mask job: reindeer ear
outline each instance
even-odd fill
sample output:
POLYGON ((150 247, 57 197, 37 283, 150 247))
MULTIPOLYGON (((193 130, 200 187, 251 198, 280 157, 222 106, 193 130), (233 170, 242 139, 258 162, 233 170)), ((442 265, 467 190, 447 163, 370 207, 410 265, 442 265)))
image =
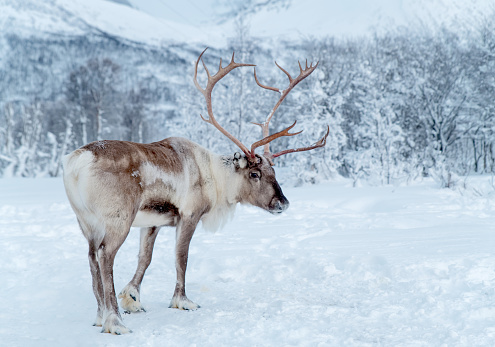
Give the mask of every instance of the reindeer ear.
POLYGON ((247 164, 247 159, 240 154, 241 153, 236 152, 234 155, 234 157, 233 161, 236 168, 237 169, 242 169, 246 168, 247 164))
POLYGON ((239 167, 242 169, 246 168, 248 164, 248 163, 246 158, 243 158, 239 160, 239 167))

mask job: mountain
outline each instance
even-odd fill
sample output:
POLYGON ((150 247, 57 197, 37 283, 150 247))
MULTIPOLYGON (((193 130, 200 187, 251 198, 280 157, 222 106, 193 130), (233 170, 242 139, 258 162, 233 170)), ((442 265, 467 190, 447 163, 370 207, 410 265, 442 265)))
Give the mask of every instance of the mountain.
POLYGON ((10 33, 27 36, 59 35, 66 36, 86 34, 89 32, 100 33, 121 38, 125 40, 157 46, 170 42, 186 42, 191 43, 203 41, 212 36, 203 32, 199 32, 194 28, 186 24, 178 23, 153 16, 126 5, 108 1, 98 0, 46 0, 42 1, 30 0, 1 0, 0 5, 0 28, 3 35, 10 33))
POLYGON ((485 20, 486 15, 495 12, 493 0, 377 0, 373 1, 363 0, 349 0, 345 1, 335 0, 248 0, 226 1, 216 0, 169 2, 158 0, 128 0, 133 7, 154 17, 177 22, 189 26, 194 34, 201 32, 216 33, 224 38, 234 32, 239 19, 248 24, 252 35, 258 37, 282 38, 292 40, 308 37, 341 36, 356 36, 367 35, 390 30, 404 26, 418 30, 436 31, 440 28, 445 27, 455 30, 470 30, 479 22, 485 20))
POLYGON ((170 2, 155 0, 47 0, 43 1, 29 0, 0 0, 0 28, 3 34, 10 32, 20 35, 37 36, 46 34, 65 35, 79 35, 90 32, 98 32, 130 41, 155 46, 162 46, 171 42, 205 45, 219 47, 225 46, 227 39, 235 35, 236 26, 240 19, 249 27, 251 36, 295 40, 310 37, 339 36, 361 36, 405 26, 423 30, 434 31, 442 27, 453 28, 457 30, 469 30, 495 10, 493 3, 489 0, 400 0, 379 0, 371 2, 364 0, 333 1, 323 0, 279 0, 267 1, 257 0, 228 2, 217 0, 170 2))

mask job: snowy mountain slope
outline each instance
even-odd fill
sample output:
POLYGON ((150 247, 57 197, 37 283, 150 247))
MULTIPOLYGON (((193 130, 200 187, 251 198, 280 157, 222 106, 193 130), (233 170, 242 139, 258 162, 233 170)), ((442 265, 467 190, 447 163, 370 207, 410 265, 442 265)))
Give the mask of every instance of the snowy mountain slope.
POLYGON ((185 24, 177 23, 158 18, 124 5, 102 0, 47 0, 42 2, 34 0, 2 0, 0 4, 0 27, 4 35, 10 32, 20 35, 29 36, 50 35, 79 35, 91 32, 97 31, 128 40, 158 46, 170 42, 187 42, 191 43, 210 39, 214 42, 215 36, 210 33, 207 37, 205 32, 185 24))
POLYGON ((280 1, 274 5, 269 1, 254 0, 248 1, 232 1, 206 0, 199 3, 194 1, 172 2, 165 2, 158 0, 130 0, 133 6, 156 17, 172 20, 202 28, 207 24, 212 25, 220 21, 224 24, 218 25, 217 30, 226 33, 235 31, 237 16, 242 17, 249 26, 252 35, 260 37, 275 37, 293 40, 308 37, 339 36, 353 36, 366 35, 391 30, 400 26, 408 26, 420 30, 437 30, 442 27, 467 30, 484 19, 487 14, 492 13, 495 9, 492 0, 381 0, 372 1, 362 0, 350 0, 346 1, 332 0, 296 0, 280 1))
MULTIPOLYGON (((283 190, 291 203, 289 210, 281 216, 273 216, 254 208, 240 207, 234 220, 217 234, 206 233, 200 227, 192 241, 187 277, 188 295, 202 306, 198 311, 186 312, 167 308, 174 288, 174 233, 169 227, 159 232, 152 263, 144 279, 141 298, 148 312, 123 316, 125 323, 133 330, 132 334, 118 337, 100 333, 100 328, 91 326, 96 312, 87 257, 87 247, 65 195, 61 179, 0 179, 0 276, 4 301, 0 315, 0 344, 8 346, 222 346, 488 346, 495 345, 495 269, 493 216, 495 211, 492 186, 487 180, 472 194, 437 189, 432 183, 425 182, 406 187, 350 188, 350 181, 283 190)), ((140 233, 133 229, 114 261, 116 290, 123 288, 135 271, 140 233)))
MULTIPOLYGON (((214 0, 204 1, 200 5, 193 2, 166 3, 153 0, 131 1, 132 6, 104 0, 1 0, 0 5, 0 27, 4 34, 10 31, 27 36, 45 34, 70 35, 79 35, 89 31, 99 31, 128 40, 154 45, 162 45, 167 42, 200 43, 204 45, 222 46, 236 32, 236 21, 232 14, 222 24, 218 24, 219 14, 226 5, 214 0)), ((264 5, 254 1, 250 2, 250 6, 256 6, 256 11, 252 11, 248 8, 239 10, 240 15, 249 26, 252 35, 262 37, 282 38, 291 40, 309 37, 366 35, 376 31, 382 31, 405 25, 430 30, 443 26, 457 28, 470 29, 474 23, 480 22, 486 14, 494 11, 494 4, 488 0, 454 1, 440 0, 429 1, 423 0, 380 0, 372 2, 362 0, 340 1, 312 0, 302 1, 295 0, 286 2, 279 6, 264 5)))
POLYGON ((18 35, 22 35, 29 36, 45 34, 61 34, 76 35, 84 33, 80 23, 52 0, 44 1, 39 1, 23 0, 19 1, 11 0, 2 0, 0 3, 0 27, 3 35, 12 32, 18 35))
POLYGON ((417 29, 437 30, 443 26, 457 30, 461 29, 470 29, 476 23, 483 19, 485 15, 495 10, 493 2, 489 0, 474 0, 470 1, 460 0, 386 0, 368 1, 362 0, 340 1, 312 0, 304 1, 293 0, 288 8, 274 9, 258 12, 252 17, 251 26, 254 35, 290 37, 294 38, 310 36, 318 37, 327 36, 346 36, 367 35, 376 32, 384 32, 402 26, 406 26, 417 29))

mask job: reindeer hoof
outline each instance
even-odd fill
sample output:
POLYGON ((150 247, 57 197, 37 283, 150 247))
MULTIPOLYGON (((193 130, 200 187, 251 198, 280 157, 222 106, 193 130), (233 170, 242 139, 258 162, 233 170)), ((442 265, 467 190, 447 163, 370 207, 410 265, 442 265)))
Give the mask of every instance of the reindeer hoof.
POLYGON ((176 308, 182 310, 195 310, 201 307, 197 304, 193 302, 186 297, 173 297, 170 304, 169 308, 176 308))
POLYGON ((106 319, 101 331, 103 333, 110 333, 115 335, 119 335, 133 332, 125 326, 120 318, 115 314, 110 314, 106 319))
POLYGON ((127 285, 120 293, 118 297, 121 299, 120 305, 124 311, 124 313, 146 312, 140 302, 140 297, 139 292, 134 286, 127 285))
POLYGON ((103 320, 102 315, 99 313, 98 313, 94 323, 93 326, 100 327, 102 326, 103 320))
POLYGON ((147 311, 143 308, 139 309, 141 310, 130 312, 132 311, 125 310, 124 309, 123 314, 127 315, 128 314, 139 312, 145 312, 147 311))

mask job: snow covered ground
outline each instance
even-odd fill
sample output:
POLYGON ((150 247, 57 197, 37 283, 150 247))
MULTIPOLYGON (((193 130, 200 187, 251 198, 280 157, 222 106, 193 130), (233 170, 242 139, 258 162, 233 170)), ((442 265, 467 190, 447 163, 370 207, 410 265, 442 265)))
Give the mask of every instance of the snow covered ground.
MULTIPOLYGON (((175 283, 174 257, 174 233, 169 229, 162 230, 156 243, 154 257, 143 283, 141 298, 148 312, 124 316, 124 322, 134 333, 122 336, 101 334, 100 329, 92 326, 96 311, 87 258, 87 246, 65 196, 61 179, 0 179, 0 280, 3 305, 0 311, 0 346, 381 346, 495 346, 495 195, 487 177, 482 188, 455 191, 438 189, 433 182, 416 183, 409 186, 352 188, 346 181, 296 188, 284 188, 292 207, 282 216, 274 216, 254 208, 240 207, 233 222, 220 232, 212 234, 199 229, 193 239, 187 276, 188 296, 203 307, 192 312, 167 309, 175 283)), ((133 230, 117 256, 115 267, 116 290, 120 291, 132 276, 137 262, 138 230, 133 230)))

